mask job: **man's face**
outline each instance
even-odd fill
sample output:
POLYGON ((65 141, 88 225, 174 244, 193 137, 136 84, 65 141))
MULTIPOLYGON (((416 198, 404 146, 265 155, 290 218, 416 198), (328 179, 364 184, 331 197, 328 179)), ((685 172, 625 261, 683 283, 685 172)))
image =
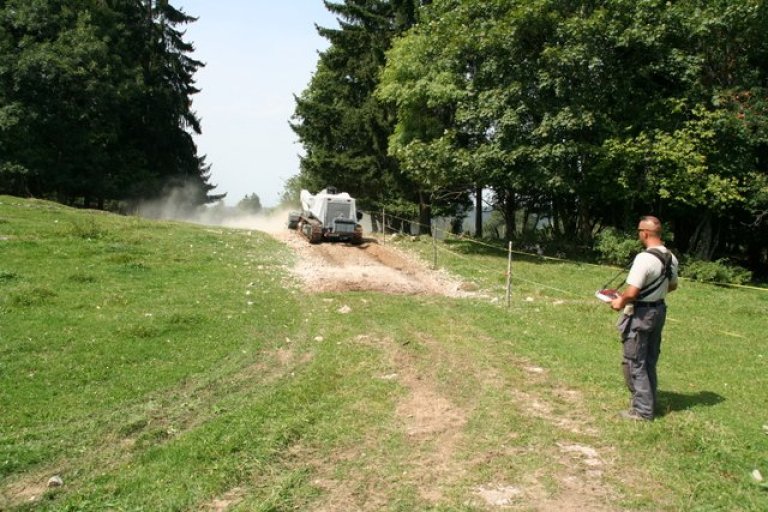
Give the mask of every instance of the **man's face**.
POLYGON ((644 243, 648 236, 648 235, 651 231, 648 227, 641 222, 638 226, 637 228, 638 236, 639 240, 644 243))
POLYGON ((644 244, 646 244, 650 238, 659 236, 658 228, 660 227, 651 221, 644 220, 640 221, 637 227, 638 235, 639 240, 644 244))

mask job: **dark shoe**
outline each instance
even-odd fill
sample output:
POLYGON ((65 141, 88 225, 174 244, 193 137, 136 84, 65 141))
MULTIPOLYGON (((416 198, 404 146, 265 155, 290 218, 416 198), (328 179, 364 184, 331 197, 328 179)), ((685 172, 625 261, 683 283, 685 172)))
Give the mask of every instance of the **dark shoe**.
POLYGON ((629 410, 621 411, 618 415, 620 418, 633 421, 652 421, 652 418, 647 418, 641 415, 633 409, 629 410))

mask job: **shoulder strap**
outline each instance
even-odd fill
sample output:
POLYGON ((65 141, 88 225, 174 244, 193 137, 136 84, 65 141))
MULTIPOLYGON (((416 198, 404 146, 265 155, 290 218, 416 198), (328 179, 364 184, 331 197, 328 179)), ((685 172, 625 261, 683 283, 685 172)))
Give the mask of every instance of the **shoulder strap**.
POLYGON ((672 257, 670 252, 663 252, 654 248, 644 251, 656 257, 662 264, 662 273, 655 281, 641 290, 638 296, 638 299, 642 299, 648 296, 658 289, 665 281, 671 279, 672 275, 672 257))
POLYGON ((647 249, 646 252, 653 255, 660 260, 663 266, 663 270, 662 274, 668 279, 671 279, 672 275, 672 254, 668 251, 663 252, 655 248, 647 249))

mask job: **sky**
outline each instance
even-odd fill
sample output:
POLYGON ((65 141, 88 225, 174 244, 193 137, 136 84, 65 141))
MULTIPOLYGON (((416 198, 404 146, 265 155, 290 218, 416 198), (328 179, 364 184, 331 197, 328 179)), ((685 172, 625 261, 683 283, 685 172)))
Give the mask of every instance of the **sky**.
POLYGON ((328 42, 317 34, 315 25, 334 28, 338 26, 335 16, 326 10, 322 0, 175 0, 171 4, 200 19, 186 27, 185 40, 196 46, 192 57, 207 64, 196 73, 197 86, 202 91, 193 97, 193 108, 202 122, 202 135, 195 137, 199 154, 207 154, 207 162, 212 164, 210 183, 218 186, 211 193, 227 193, 225 204, 234 205, 246 195, 257 194, 264 207, 277 206, 286 180, 299 172, 299 158, 302 148, 289 125, 295 107, 294 94, 299 95, 307 87, 317 64, 318 52, 328 48, 328 42))

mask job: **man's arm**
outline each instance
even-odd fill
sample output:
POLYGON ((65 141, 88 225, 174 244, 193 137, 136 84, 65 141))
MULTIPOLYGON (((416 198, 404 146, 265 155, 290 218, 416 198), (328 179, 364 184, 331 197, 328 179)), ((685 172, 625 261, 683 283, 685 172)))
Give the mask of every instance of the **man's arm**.
POLYGON ((615 299, 612 300, 610 304, 612 309, 618 311, 624 308, 625 305, 636 300, 639 294, 640 290, 639 288, 629 284, 621 295, 615 299))
POLYGON ((668 283, 668 287, 667 291, 670 292, 675 291, 678 287, 678 282, 679 278, 678 271, 678 264, 676 259, 673 259, 672 266, 672 276, 668 283))

